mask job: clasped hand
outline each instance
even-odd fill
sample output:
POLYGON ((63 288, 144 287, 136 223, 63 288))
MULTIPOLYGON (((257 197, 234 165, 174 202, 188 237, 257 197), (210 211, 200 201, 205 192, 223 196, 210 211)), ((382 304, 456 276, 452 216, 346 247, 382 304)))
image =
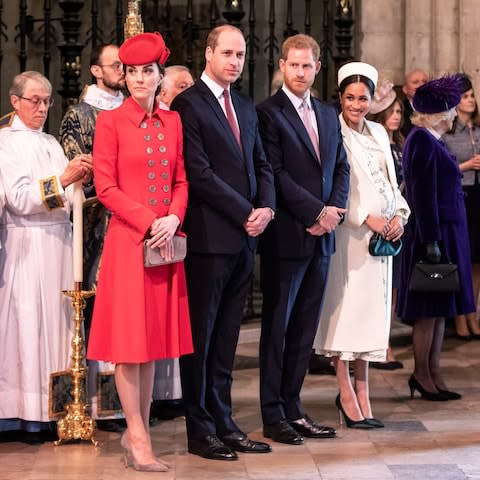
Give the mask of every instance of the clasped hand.
POLYGON ((80 180, 85 184, 91 181, 93 169, 93 159, 91 154, 80 154, 73 158, 66 166, 62 174, 59 178, 63 188, 66 188, 67 186, 80 180))
POLYGON ((152 223, 150 230, 151 238, 147 240, 146 244, 152 248, 158 247, 160 251, 160 255, 166 260, 168 261, 172 259, 174 255, 174 251, 173 238, 178 228, 180 221, 178 217, 174 214, 155 219, 152 223))
POLYGON ((480 170, 480 156, 479 154, 475 154, 469 161, 468 159, 469 166, 471 170, 480 170))
POLYGON ((243 225, 244 228, 250 237, 255 237, 259 235, 264 231, 268 224, 272 219, 272 211, 267 207, 260 207, 252 210, 247 220, 243 225))
POLYGON ((404 232, 402 217, 396 216, 389 220, 379 216, 369 215, 365 222, 368 227, 374 232, 379 234, 387 240, 392 241, 396 241, 400 239, 404 232))
POLYGON ((306 231, 312 235, 316 236, 320 236, 326 233, 330 233, 335 230, 341 220, 342 220, 343 216, 347 211, 346 209, 328 205, 326 208, 325 213, 320 217, 317 220, 312 226, 307 228, 306 231))

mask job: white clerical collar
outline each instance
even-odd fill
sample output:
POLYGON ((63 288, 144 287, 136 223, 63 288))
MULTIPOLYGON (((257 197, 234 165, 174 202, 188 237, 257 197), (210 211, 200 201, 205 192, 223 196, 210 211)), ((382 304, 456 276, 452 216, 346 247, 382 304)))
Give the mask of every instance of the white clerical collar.
POLYGON ((11 129, 17 131, 24 131, 37 132, 41 133, 43 131, 43 127, 42 127, 38 129, 33 129, 25 125, 22 120, 21 120, 17 114, 16 113, 10 126, 11 129))
POLYGON ((304 99, 307 104, 310 111, 312 108, 309 90, 306 94, 304 98, 301 98, 296 95, 292 92, 288 88, 284 83, 281 88, 282 90, 287 96, 290 100, 297 111, 300 110, 301 104, 302 106, 304 99))
POLYGON ((113 95, 101 89, 96 85, 88 85, 84 94, 81 98, 82 101, 92 106, 101 110, 112 110, 117 108, 124 102, 124 97, 121 91, 118 91, 116 95, 113 95))
MULTIPOLYGON (((207 86, 212 92, 218 100, 219 99, 223 97, 223 95, 224 87, 220 85, 213 80, 207 75, 205 71, 204 70, 201 76, 201 79, 207 86)), ((230 92, 230 86, 226 89, 230 92)))

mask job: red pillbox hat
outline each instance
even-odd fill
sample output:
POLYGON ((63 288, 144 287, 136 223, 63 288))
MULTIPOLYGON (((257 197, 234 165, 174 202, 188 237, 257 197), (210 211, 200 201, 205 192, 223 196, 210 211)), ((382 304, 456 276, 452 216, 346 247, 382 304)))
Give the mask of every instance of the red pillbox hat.
POLYGON ((144 33, 138 34, 128 39, 120 46, 119 53, 119 57, 122 63, 126 65, 143 65, 155 62, 157 62, 163 65, 165 64, 170 54, 170 50, 166 46, 163 38, 161 34, 157 32, 153 33, 144 33))

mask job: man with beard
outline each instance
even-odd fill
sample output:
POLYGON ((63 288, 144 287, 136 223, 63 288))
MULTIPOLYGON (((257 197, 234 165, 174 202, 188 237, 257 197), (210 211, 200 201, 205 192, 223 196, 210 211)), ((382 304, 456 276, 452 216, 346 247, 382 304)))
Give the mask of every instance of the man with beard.
MULTIPOLYGON (((85 87, 78 103, 67 110, 60 127, 60 142, 69 161, 80 153, 92 154, 95 127, 98 114, 102 111, 115 109, 122 104, 124 97, 121 91, 125 84, 123 66, 119 58, 117 45, 105 45, 94 48, 91 55, 90 71, 97 83, 85 87)), ((88 390, 91 397, 92 413, 100 429, 111 431, 121 431, 124 427, 123 416, 115 389, 114 376, 114 365, 106 362, 89 361, 89 381, 88 390), (102 384, 101 391, 97 393, 98 384, 102 384)), ((92 198, 84 216, 84 288, 91 290, 96 289, 100 258, 103 246, 103 240, 110 214, 96 199, 93 179, 84 189, 86 196, 92 198)), ((89 332, 94 299, 87 299, 87 306, 85 312, 85 330, 87 341, 89 332)))

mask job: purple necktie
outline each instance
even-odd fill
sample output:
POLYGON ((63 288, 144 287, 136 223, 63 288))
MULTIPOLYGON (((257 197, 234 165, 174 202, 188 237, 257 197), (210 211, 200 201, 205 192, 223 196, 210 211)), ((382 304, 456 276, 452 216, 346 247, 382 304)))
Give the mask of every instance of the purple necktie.
POLYGON ((241 150, 242 146, 240 136, 240 131, 235 119, 235 118, 231 104, 229 92, 226 88, 223 92, 225 104, 225 108, 227 120, 241 150))
POLYGON ((310 138, 318 159, 320 161, 319 141, 316 133, 313 127, 308 105, 304 98, 301 105, 302 111, 302 117, 304 125, 310 138))

